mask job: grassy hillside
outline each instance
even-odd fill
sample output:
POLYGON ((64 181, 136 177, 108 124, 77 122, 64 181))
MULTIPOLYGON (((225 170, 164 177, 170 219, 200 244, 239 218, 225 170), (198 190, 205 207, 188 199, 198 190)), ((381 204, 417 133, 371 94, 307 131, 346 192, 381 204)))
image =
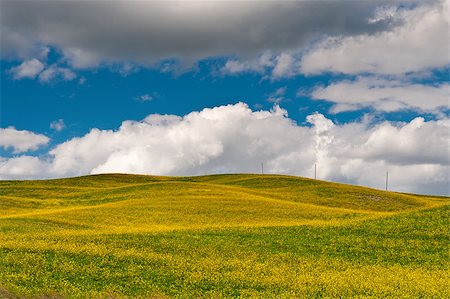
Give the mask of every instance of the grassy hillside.
POLYGON ((309 298, 345 296, 406 298, 429 297, 441 298, 450 297, 448 285, 449 271, 448 198, 402 194, 287 176, 263 175, 219 175, 195 177, 159 177, 115 174, 42 181, 0 181, 0 297, 38 297, 47 296, 77 298, 132 297, 183 298, 202 297, 309 298))

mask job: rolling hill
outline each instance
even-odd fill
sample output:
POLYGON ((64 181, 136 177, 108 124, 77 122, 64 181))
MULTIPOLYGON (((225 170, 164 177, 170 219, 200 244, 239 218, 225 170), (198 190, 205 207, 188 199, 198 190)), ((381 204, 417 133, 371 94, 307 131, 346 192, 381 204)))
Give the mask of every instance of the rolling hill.
POLYGON ((240 297, 245 298, 339 297, 378 298, 450 297, 448 253, 449 247, 448 222, 449 198, 396 193, 289 176, 244 174, 189 177, 161 177, 137 175, 110 174, 41 181, 0 181, 0 298, 36 297, 75 298, 191 298, 195 297, 220 298, 240 297))

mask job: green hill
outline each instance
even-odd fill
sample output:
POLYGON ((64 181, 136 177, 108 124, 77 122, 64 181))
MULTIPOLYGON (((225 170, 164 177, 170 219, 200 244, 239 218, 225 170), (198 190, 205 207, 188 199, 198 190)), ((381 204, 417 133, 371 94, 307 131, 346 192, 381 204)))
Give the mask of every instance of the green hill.
POLYGON ((448 226, 449 198, 403 194, 289 176, 240 174, 191 177, 161 177, 134 175, 111 174, 42 181, 0 181, 0 297, 11 298, 33 297, 102 298, 140 297, 145 298, 240 297, 244 298, 341 297, 441 298, 450 297, 448 258, 449 243, 448 226))

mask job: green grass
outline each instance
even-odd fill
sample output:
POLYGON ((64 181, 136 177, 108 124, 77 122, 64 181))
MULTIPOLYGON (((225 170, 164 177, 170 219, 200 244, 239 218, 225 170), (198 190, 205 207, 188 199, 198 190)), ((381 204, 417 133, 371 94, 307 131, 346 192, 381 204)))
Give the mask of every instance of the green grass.
POLYGON ((45 297, 81 298, 196 298, 299 298, 348 297, 371 298, 449 298, 449 269, 448 198, 395 193, 288 176, 238 174, 191 177, 159 177, 115 174, 42 181, 0 181, 0 298, 45 297))

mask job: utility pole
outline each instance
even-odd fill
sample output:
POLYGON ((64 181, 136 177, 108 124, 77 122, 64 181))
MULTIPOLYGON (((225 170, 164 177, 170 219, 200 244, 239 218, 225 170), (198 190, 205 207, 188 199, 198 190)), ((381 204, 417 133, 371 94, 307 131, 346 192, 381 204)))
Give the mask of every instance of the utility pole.
POLYGON ((386 172, 386 191, 388 191, 388 172, 386 172))
POLYGON ((265 164, 261 163, 261 174, 264 174, 264 165, 265 164))
POLYGON ((314 178, 316 181, 317 177, 317 171, 316 162, 314 165, 314 178))

